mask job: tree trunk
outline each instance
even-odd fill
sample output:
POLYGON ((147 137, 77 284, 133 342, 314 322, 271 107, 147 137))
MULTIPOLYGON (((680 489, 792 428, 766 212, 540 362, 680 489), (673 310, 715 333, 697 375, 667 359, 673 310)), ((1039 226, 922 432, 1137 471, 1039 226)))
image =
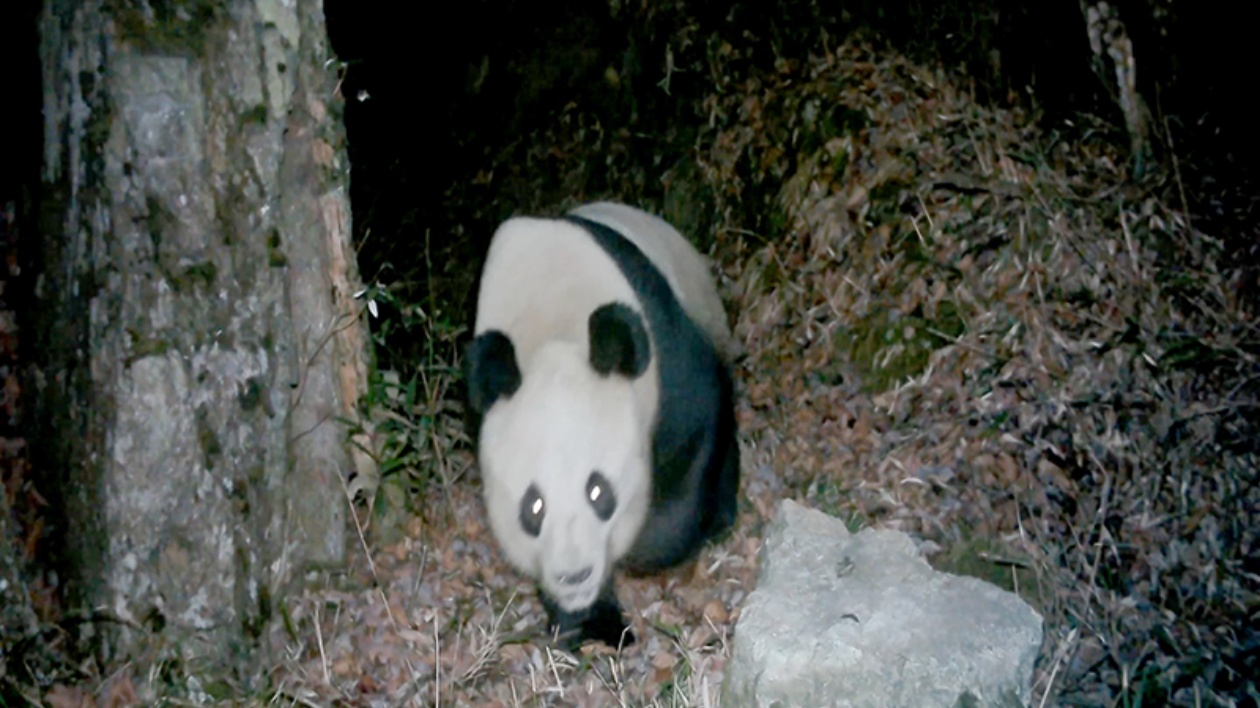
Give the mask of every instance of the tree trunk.
POLYGON ((16 646, 33 634, 37 625, 27 592, 15 530, 11 528, 11 512, 5 487, 0 484, 0 686, 5 680, 8 668, 7 658, 16 646))
POLYGON ((46 0, 41 25, 45 129, 42 269, 36 287, 39 311, 35 332, 41 379, 36 401, 38 465, 56 477, 64 595, 71 608, 89 614, 94 644, 108 664, 155 645, 179 652, 187 667, 201 662, 246 667, 277 594, 309 568, 343 563, 346 503, 344 478, 366 459, 349 451, 346 428, 367 381, 367 334, 353 295, 359 284, 350 239, 347 177, 336 62, 330 61, 321 0, 198 0, 170 3, 93 0, 46 0))

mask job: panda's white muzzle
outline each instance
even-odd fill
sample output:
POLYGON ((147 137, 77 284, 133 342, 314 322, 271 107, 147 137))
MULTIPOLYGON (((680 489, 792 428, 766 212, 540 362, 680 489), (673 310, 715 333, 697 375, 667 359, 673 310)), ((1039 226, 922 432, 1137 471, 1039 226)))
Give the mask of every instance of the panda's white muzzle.
POLYGON ((546 568, 543 583, 546 590, 565 611, 574 612, 587 608, 593 604, 597 598, 604 579, 603 564, 591 563, 582 565, 563 566, 559 571, 553 567, 546 568))

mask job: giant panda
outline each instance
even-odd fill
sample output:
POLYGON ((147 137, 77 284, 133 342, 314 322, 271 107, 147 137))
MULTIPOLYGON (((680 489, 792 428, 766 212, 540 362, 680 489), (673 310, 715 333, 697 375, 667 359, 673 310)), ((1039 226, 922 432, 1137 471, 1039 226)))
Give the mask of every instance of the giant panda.
POLYGON ((551 631, 569 649, 593 639, 616 647, 634 642, 612 585, 615 568, 643 575, 690 560, 703 544, 731 528, 736 514, 739 462, 730 367, 741 350, 733 338, 706 260, 665 220, 624 204, 602 202, 583 205, 561 218, 514 217, 503 223, 492 237, 478 288, 473 340, 466 352, 467 385, 488 522, 506 560, 537 582, 551 631))

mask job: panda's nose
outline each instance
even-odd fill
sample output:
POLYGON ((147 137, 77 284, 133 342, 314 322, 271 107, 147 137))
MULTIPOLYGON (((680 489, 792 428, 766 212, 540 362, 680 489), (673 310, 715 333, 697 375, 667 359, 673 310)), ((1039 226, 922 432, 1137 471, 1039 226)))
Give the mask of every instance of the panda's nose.
POLYGON ((566 574, 562 573, 557 575, 558 582, 564 585, 577 585, 587 580, 591 575, 593 568, 589 566, 577 572, 566 574))

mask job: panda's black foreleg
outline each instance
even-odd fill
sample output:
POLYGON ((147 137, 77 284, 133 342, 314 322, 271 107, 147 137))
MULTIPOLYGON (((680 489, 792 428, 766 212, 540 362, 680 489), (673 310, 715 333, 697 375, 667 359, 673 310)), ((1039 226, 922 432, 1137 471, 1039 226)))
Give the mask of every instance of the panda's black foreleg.
POLYGON ((539 594, 548 616, 549 631, 566 650, 575 651, 585 642, 591 640, 602 642, 612 647, 627 646, 634 643, 636 638, 623 617, 621 607, 617 599, 611 574, 597 599, 590 607, 574 612, 565 611, 541 589, 539 594))
POLYGON ((704 514, 701 526, 701 540, 706 541, 716 540, 727 532, 735 523, 738 512, 738 491, 740 480, 740 451, 736 434, 732 410, 722 424, 724 428, 719 438, 725 438, 726 448, 719 471, 714 475, 711 471, 707 484, 708 488, 704 514))

